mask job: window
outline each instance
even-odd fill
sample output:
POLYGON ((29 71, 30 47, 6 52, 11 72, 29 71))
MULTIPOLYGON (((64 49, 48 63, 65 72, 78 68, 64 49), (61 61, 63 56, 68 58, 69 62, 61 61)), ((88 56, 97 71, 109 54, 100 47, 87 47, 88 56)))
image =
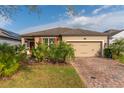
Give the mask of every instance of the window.
POLYGON ((29 49, 30 46, 30 42, 28 40, 26 44, 29 49))
POLYGON ((44 38, 43 40, 43 44, 44 43, 48 45, 48 38, 44 38))
POLYGON ((49 38, 49 42, 50 46, 52 44, 54 44, 55 40, 54 42, 54 38, 49 38))
POLYGON ((56 38, 53 37, 47 37, 43 38, 43 43, 47 44, 48 45, 54 44, 55 43, 54 39, 56 38))

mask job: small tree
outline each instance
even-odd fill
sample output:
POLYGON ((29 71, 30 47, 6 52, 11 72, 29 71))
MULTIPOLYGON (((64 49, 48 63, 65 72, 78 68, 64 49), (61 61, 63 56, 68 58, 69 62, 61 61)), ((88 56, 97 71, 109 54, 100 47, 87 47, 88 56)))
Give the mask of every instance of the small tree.
POLYGON ((123 54, 124 50, 124 39, 122 38, 114 40, 114 42, 109 46, 112 51, 112 56, 117 56, 117 57, 121 55, 122 52, 123 54))

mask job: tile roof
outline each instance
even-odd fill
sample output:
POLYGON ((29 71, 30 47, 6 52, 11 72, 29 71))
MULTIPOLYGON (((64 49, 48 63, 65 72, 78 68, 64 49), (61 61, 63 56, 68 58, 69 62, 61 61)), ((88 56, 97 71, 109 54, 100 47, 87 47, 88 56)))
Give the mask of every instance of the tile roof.
POLYGON ((17 34, 13 32, 8 31, 4 29, 0 28, 0 37, 8 38, 9 39, 20 40, 20 36, 17 34))
POLYGON ((116 34, 117 34, 123 30, 110 29, 106 31, 103 33, 109 34, 107 35, 112 36, 116 34))
POLYGON ((106 36, 107 34, 100 32, 93 31, 80 29, 65 28, 62 28, 58 27, 60 28, 55 28, 41 31, 28 33, 26 34, 22 34, 21 36, 23 37, 30 36, 28 37, 33 36, 56 36, 60 35, 65 36, 106 36))

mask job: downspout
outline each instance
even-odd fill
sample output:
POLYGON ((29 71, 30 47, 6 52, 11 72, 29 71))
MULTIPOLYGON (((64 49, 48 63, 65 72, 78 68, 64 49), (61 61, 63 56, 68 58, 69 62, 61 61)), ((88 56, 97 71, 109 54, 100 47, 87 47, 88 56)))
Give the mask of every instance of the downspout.
POLYGON ((107 35, 108 42, 107 46, 108 48, 110 43, 109 40, 110 42, 109 38, 110 40, 110 35, 107 35))

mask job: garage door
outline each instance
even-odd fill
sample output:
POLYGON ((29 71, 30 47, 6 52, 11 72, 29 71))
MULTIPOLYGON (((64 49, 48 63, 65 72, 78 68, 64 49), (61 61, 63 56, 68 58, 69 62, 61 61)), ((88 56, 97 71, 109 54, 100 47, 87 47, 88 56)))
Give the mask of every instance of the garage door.
POLYGON ((101 56, 101 49, 102 51, 101 46, 101 42, 97 42, 91 41, 92 42, 86 41, 80 41, 82 42, 76 41, 69 41, 68 43, 72 44, 72 45, 75 50, 75 56, 78 57, 90 57, 97 56, 101 56))

